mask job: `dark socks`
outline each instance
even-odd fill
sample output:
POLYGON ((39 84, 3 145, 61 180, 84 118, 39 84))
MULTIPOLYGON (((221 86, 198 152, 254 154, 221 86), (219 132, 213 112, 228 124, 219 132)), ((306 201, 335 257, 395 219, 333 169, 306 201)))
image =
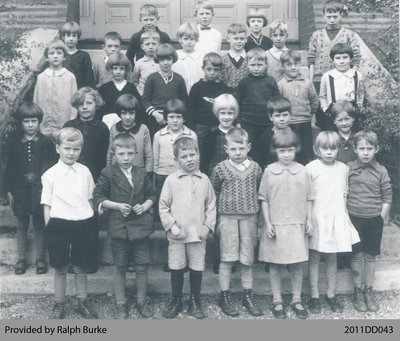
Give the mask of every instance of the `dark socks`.
POLYGON ((191 293, 195 295, 195 296, 199 296, 200 295, 201 287, 202 275, 202 271, 197 271, 190 269, 190 285, 191 293))
POLYGON ((171 270, 171 276, 172 296, 174 297, 181 297, 182 295, 183 286, 184 276, 184 269, 179 269, 181 270, 171 270))

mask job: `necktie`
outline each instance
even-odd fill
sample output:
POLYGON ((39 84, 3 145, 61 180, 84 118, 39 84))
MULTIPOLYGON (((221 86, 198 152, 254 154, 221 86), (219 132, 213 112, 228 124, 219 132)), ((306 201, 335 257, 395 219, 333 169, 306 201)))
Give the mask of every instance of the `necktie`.
POLYGON ((210 25, 209 27, 200 27, 200 30, 211 30, 211 29, 210 25))

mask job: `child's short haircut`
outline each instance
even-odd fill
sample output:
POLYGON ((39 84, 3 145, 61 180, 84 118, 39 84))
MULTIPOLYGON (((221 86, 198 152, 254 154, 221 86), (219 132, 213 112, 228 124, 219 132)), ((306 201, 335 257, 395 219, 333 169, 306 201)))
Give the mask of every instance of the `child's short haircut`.
POLYGON ((144 16, 153 16, 157 18, 157 21, 159 17, 158 15, 158 11, 157 7, 151 4, 145 4, 141 7, 139 15, 140 19, 141 18, 144 16))
POLYGON ((354 52, 351 46, 347 44, 343 43, 337 43, 331 48, 329 56, 333 60, 335 55, 340 54, 347 54, 351 57, 349 58, 353 60, 354 52))
POLYGON ((319 149, 329 149, 327 148, 334 149, 338 149, 340 143, 340 139, 339 135, 335 132, 331 131, 324 131, 319 133, 315 141, 314 146, 314 151, 316 155, 321 156, 319 152, 319 149))
POLYGON ((331 112, 333 119, 336 119, 338 115, 342 112, 346 112, 350 117, 354 118, 355 116, 355 109, 353 105, 350 101, 344 100, 338 100, 332 107, 331 112))
POLYGON ((81 131, 73 127, 65 127, 67 128, 62 128, 57 135, 56 139, 56 143, 59 147, 63 142, 69 141, 67 142, 70 142, 80 141, 82 146, 84 142, 84 139, 82 134, 81 131))
POLYGON ((259 48, 254 48, 247 52, 246 58, 248 62, 250 59, 254 59, 258 61, 263 61, 266 63, 268 62, 268 58, 266 53, 263 49, 259 48))
POLYGON ((288 26, 284 21, 274 20, 269 26, 269 36, 273 36, 271 35, 277 30, 278 30, 283 33, 283 34, 288 35, 288 26))
POLYGON ((177 38, 179 39, 183 37, 187 37, 194 38, 197 42, 199 38, 199 32, 197 28, 191 24, 189 23, 183 23, 183 24, 179 26, 177 33, 177 38))
POLYGON ((103 101, 101 96, 98 91, 90 87, 82 87, 74 94, 71 100, 71 103, 74 108, 78 109, 78 107, 84 103, 86 96, 92 96, 97 108, 98 108, 103 105, 103 101))
POLYGON ((376 133, 370 130, 364 130, 357 132, 354 136, 354 145, 356 148, 358 144, 361 140, 365 140, 368 143, 372 145, 377 148, 379 144, 378 143, 378 138, 376 133))
POLYGON ((130 71, 132 66, 125 54, 119 52, 110 56, 106 64, 106 70, 110 72, 111 72, 114 66, 124 66, 125 68, 125 80, 127 75, 130 71))
POLYGON ((227 33, 230 34, 246 33, 246 26, 242 24, 238 23, 233 23, 229 25, 227 29, 227 33))
POLYGON ((344 6, 342 2, 341 1, 333 0, 327 0, 326 2, 325 0, 322 10, 323 14, 327 13, 325 12, 332 13, 336 13, 343 14, 344 10, 344 6))
POLYGON ((66 33, 73 34, 77 34, 78 38, 80 38, 82 33, 81 28, 78 23, 77 23, 73 21, 67 21, 62 27, 60 31, 60 36, 62 39, 64 38, 66 33))
POLYGON ((44 55, 47 59, 48 55, 48 53, 50 49, 54 49, 59 50, 57 49, 63 50, 64 56, 64 58, 67 54, 67 47, 63 41, 59 39, 54 39, 54 40, 50 42, 50 44, 46 47, 44 51, 44 55))
POLYGON ((233 109, 235 113, 235 117, 239 116, 238 115, 239 109, 238 103, 234 96, 231 94, 224 93, 226 94, 222 94, 215 98, 213 106, 213 112, 218 118, 218 114, 221 109, 233 109))
POLYGON ((103 39, 103 43, 106 43, 106 40, 118 40, 122 45, 122 37, 119 33, 114 31, 111 31, 105 34, 103 39))
POLYGON ((275 132, 273 136, 272 136, 270 148, 271 153, 274 154, 278 148, 286 148, 295 147, 297 152, 299 151, 301 147, 299 139, 296 133, 291 130, 287 130, 280 132, 282 131, 275 132))
POLYGON ((239 143, 243 144, 248 143, 249 139, 248 134, 245 129, 233 127, 235 128, 233 128, 229 129, 224 138, 225 142, 225 146, 226 145, 230 142, 239 143))
POLYGON ((121 111, 133 111, 133 110, 137 111, 139 106, 139 103, 136 97, 131 94, 124 94, 120 96, 119 96, 116 102, 115 106, 116 110, 116 114, 119 116, 121 115, 121 111))
POLYGON ((298 51, 292 50, 287 50, 289 51, 284 51, 281 56, 280 59, 282 65, 291 61, 295 62, 294 63, 302 61, 301 60, 301 56, 298 51))
POLYGON ((160 36, 158 32, 154 31, 150 31, 142 33, 141 38, 141 43, 142 43, 147 39, 151 39, 156 40, 159 44, 160 40, 160 36))
POLYGON ((197 143, 193 138, 186 136, 181 136, 176 139, 173 144, 173 153, 175 158, 177 158, 179 154, 179 151, 184 150, 194 149, 197 153, 198 151, 198 147, 197 143))
POLYGON ((40 124, 42 122, 43 116, 43 112, 41 108, 36 104, 32 102, 24 102, 18 109, 16 117, 19 123, 21 123, 24 119, 31 118, 37 118, 40 124))
POLYGON ((160 60, 172 58, 174 63, 177 61, 178 57, 175 49, 171 44, 165 43, 159 46, 155 55, 154 60, 158 64, 160 60))
POLYGON ((211 2, 209 1, 203 0, 205 1, 199 0, 197 5, 195 6, 194 15, 196 17, 199 10, 202 9, 206 9, 211 10, 212 13, 214 13, 214 8, 211 2))
POLYGON ((113 139, 111 147, 114 153, 117 147, 121 148, 134 149, 136 152, 137 147, 136 146, 136 141, 134 137, 132 135, 124 133, 120 133, 113 139))
POLYGON ((282 96, 274 96, 268 101, 267 106, 267 112, 270 116, 271 115, 275 112, 281 113, 282 112, 289 111, 287 112, 291 113, 291 102, 286 98, 282 96))
POLYGON ((214 67, 218 67, 222 68, 223 62, 222 58, 218 53, 212 52, 210 52, 206 54, 203 59, 203 67, 205 67, 208 62, 212 64, 214 67))
POLYGON ((264 10, 259 8, 250 8, 248 12, 248 13, 246 21, 248 27, 250 27, 249 20, 253 18, 262 18, 263 20, 263 27, 267 26, 268 22, 266 14, 264 10))
POLYGON ((164 111, 164 118, 167 119, 169 113, 181 114, 183 116, 185 115, 186 109, 184 102, 178 99, 170 99, 166 104, 164 111))

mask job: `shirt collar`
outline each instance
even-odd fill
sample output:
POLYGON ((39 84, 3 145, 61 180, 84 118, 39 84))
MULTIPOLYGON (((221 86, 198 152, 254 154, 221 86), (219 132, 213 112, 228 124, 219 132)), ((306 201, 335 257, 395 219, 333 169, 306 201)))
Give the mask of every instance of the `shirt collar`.
MULTIPOLYGON (((160 130, 160 135, 165 136, 163 135, 171 134, 171 132, 168 126, 164 127, 160 130)), ((179 136, 184 135, 191 135, 191 133, 189 129, 185 126, 181 126, 183 127, 183 130, 178 134, 179 136)))
POLYGON ((250 160, 248 159, 247 159, 241 163, 239 164, 234 163, 232 160, 228 159, 228 162, 233 166, 238 169, 243 170, 248 168, 251 164, 250 160))
POLYGON ((244 58, 246 58, 246 53, 244 49, 243 49, 241 53, 236 53, 238 52, 232 50, 232 49, 230 50, 229 51, 229 55, 233 58, 234 58, 238 56, 244 58))
POLYGON ((291 78, 286 75, 284 75, 284 77, 287 81, 288 82, 301 80, 305 80, 304 74, 303 76, 300 72, 299 75, 295 78, 291 78))
POLYGON ((351 69, 343 73, 338 71, 339 70, 333 69, 330 74, 334 79, 337 79, 342 77, 353 78, 355 74, 355 70, 351 69))
POLYGON ((129 129, 125 129, 122 125, 122 121, 118 121, 116 124, 116 130, 121 133, 130 133, 135 134, 139 131, 141 124, 135 123, 135 125, 129 129))
POLYGON ((358 158, 356 161, 350 164, 350 170, 355 170, 361 168, 367 168, 371 167, 376 170, 375 171, 379 172, 379 165, 375 158, 371 163, 367 164, 362 163, 358 158))
POLYGON ((39 139, 39 134, 37 133, 33 138, 29 140, 23 135, 22 136, 21 141, 22 143, 26 143, 31 141, 32 142, 37 142, 39 139))
POLYGON ((210 31, 212 28, 210 25, 202 29, 202 27, 199 23, 197 26, 197 28, 199 32, 201 31, 205 32, 203 31, 210 31))
POLYGON ((199 178, 202 178, 202 174, 199 170, 198 168, 194 173, 192 173, 190 174, 184 171, 180 168, 179 168, 177 172, 178 172, 178 178, 181 178, 185 176, 189 176, 191 175, 195 176, 199 178))
POLYGON ((47 75, 45 76, 52 77, 53 75, 53 74, 58 77, 58 76, 62 76, 67 70, 64 68, 59 69, 61 70, 53 70, 49 68, 48 68, 43 72, 47 75))
POLYGON ((188 53, 186 52, 182 49, 177 51, 179 59, 184 60, 189 58, 193 60, 198 60, 196 59, 202 58, 202 55, 195 50, 194 49, 192 53, 188 53))
POLYGON ((283 53, 283 52, 288 50, 288 48, 286 47, 282 48, 284 49, 279 49, 274 46, 268 51, 272 52, 270 53, 276 55, 283 53))
POLYGON ((154 58, 152 58, 148 56, 144 55, 142 58, 144 63, 145 62, 154 61, 154 58))
POLYGON ((278 175, 284 172, 285 171, 287 171, 293 175, 297 174, 298 173, 302 170, 303 166, 300 164, 296 162, 295 162, 289 167, 283 167, 277 162, 276 162, 272 164, 268 166, 268 167, 272 173, 278 175))
POLYGON ((76 161, 73 165, 68 165, 63 162, 59 159, 58 163, 57 163, 60 169, 66 174, 67 174, 70 169, 71 169, 76 172, 78 172, 78 168, 77 163, 76 161))
POLYGON ((131 165, 128 169, 124 169, 118 166, 121 170, 123 173, 127 173, 131 175, 132 173, 132 167, 131 165))
POLYGON ((92 120, 86 121, 82 120, 78 115, 77 120, 80 124, 85 124, 93 126, 97 126, 100 122, 99 120, 94 117, 92 120))

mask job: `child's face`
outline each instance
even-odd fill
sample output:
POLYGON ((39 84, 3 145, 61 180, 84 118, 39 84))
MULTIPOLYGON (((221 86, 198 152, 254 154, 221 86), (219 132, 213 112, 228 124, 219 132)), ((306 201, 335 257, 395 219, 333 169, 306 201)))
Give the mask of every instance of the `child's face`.
POLYGON ((60 159, 64 164, 69 165, 73 165, 78 159, 81 153, 82 147, 82 140, 70 141, 64 140, 66 141, 62 141, 60 145, 56 144, 56 150, 59 155, 60 155, 60 159))
POLYGON ((246 34, 245 32, 241 32, 239 33, 229 33, 227 37, 227 40, 230 44, 230 48, 234 51, 239 53, 243 51, 245 44, 247 40, 246 34))
POLYGON ((214 15, 213 11, 210 9, 206 9, 200 8, 197 13, 196 17, 198 24, 202 26, 202 27, 206 27, 210 26, 212 19, 214 15))
POLYGON ((47 59, 49 63, 50 67, 57 69, 61 68, 62 66, 62 64, 65 58, 63 49, 58 49, 52 48, 48 50, 48 55, 47 59))
POLYGON ((282 112, 273 112, 271 116, 270 114, 269 117, 273 124, 275 128, 281 130, 286 129, 289 125, 291 119, 291 115, 289 111, 284 111, 282 112))
POLYGON ((318 153, 322 162, 327 165, 332 165, 335 161, 337 156, 338 150, 338 148, 332 148, 326 147, 328 148, 319 147, 319 153, 318 153))
POLYGON ((283 67, 285 72, 285 75, 290 78, 294 79, 298 77, 300 75, 301 63, 300 61, 289 60, 289 61, 284 63, 283 67))
POLYGON ((296 152, 296 147, 292 146, 294 147, 277 148, 275 151, 277 156, 278 161, 282 164, 286 166, 288 166, 295 160, 296 152))
POLYGON ((324 17, 325 23, 328 28, 333 29, 337 27, 340 24, 341 20, 341 14, 337 12, 325 12, 324 17))
POLYGON ((199 154, 197 150, 193 148, 189 149, 181 149, 178 151, 178 155, 176 158, 177 163, 178 161, 179 168, 183 171, 187 173, 194 173, 196 170, 198 166, 199 154))
POLYGON ((114 54, 120 51, 121 46, 121 42, 117 39, 116 40, 112 39, 106 39, 104 44, 103 47, 107 57, 109 57, 114 54))
POLYGON ((179 43, 181 44, 182 48, 185 52, 192 52, 194 49, 196 42, 196 41, 195 37, 185 35, 179 38, 179 43))
POLYGON ((338 54, 334 55, 333 62, 335 68, 340 72, 345 72, 349 70, 350 68, 351 60, 349 55, 345 53, 343 54, 338 54))
POLYGON ((349 134, 353 125, 354 121, 354 117, 353 119, 347 112, 343 111, 337 115, 334 121, 334 123, 339 131, 340 132, 344 134, 349 134))
POLYGON ((157 23, 158 19, 156 16, 148 15, 141 15, 140 17, 140 21, 142 24, 145 31, 154 31, 157 23))
POLYGON ((114 81, 119 82, 123 81, 125 78, 126 69, 125 66, 121 65, 113 65, 111 70, 113 79, 114 81))
POLYGON ((166 74, 171 72, 172 67, 173 63, 173 56, 169 57, 159 60, 159 64, 160 68, 161 71, 166 74))
POLYGON ((25 135, 29 136, 33 136, 38 132, 39 128, 39 119, 37 118, 32 118, 34 117, 30 118, 24 118, 22 121, 22 128, 24 132, 25 135))
POLYGON ((126 169, 130 168, 133 164, 133 163, 136 153, 135 147, 122 147, 116 146, 114 151, 115 159, 120 168, 125 169, 126 169))
POLYGON ((136 111, 133 109, 129 110, 121 110, 120 116, 121 118, 122 126, 126 129, 128 129, 134 126, 135 122, 136 111))
POLYGON ((220 127, 226 130, 227 130, 233 127, 233 124, 236 117, 236 113, 234 109, 232 108, 223 108, 218 111, 218 118, 220 125, 220 127))
POLYGON ((249 73, 256 77, 258 77, 264 75, 267 67, 265 60, 255 59, 257 58, 250 58, 248 62, 249 73))
POLYGON ((235 163, 239 164, 243 162, 247 159, 247 156, 251 148, 251 144, 247 141, 243 141, 243 143, 240 143, 228 140, 227 144, 224 147, 225 151, 228 155, 228 158, 235 163))
POLYGON ((180 131, 182 128, 184 119, 183 118, 182 114, 178 113, 168 113, 167 118, 167 122, 168 126, 171 131, 176 132, 180 131))
POLYGON ((371 144, 367 141, 364 139, 360 139, 355 149, 355 151, 359 159, 363 164, 367 164, 371 163, 374 159, 375 158, 375 154, 379 151, 379 147, 371 144))
POLYGON ((281 49, 285 47, 285 43, 287 38, 287 34, 283 32, 280 29, 276 29, 271 35, 270 37, 272 41, 274 46, 278 49, 281 49))
POLYGON ((157 40, 150 38, 152 39, 146 39, 142 42, 141 47, 147 57, 153 57, 156 51, 159 44, 157 40))
POLYGON ((89 121, 93 119, 95 115, 96 109, 96 104, 94 99, 92 95, 86 95, 83 102, 78 108, 78 112, 81 119, 81 120, 85 121, 89 121))
POLYGON ((203 67, 204 76, 206 81, 214 81, 218 80, 221 72, 221 67, 217 66, 215 66, 210 62, 208 61, 203 67))
POLYGON ((263 28, 264 21, 263 18, 250 18, 248 22, 249 22, 249 27, 252 33, 256 35, 258 35, 262 32, 263 28))
POLYGON ((64 41, 68 48, 71 49, 75 49, 77 45, 78 41, 78 35, 77 33, 67 32, 64 36, 64 41))

